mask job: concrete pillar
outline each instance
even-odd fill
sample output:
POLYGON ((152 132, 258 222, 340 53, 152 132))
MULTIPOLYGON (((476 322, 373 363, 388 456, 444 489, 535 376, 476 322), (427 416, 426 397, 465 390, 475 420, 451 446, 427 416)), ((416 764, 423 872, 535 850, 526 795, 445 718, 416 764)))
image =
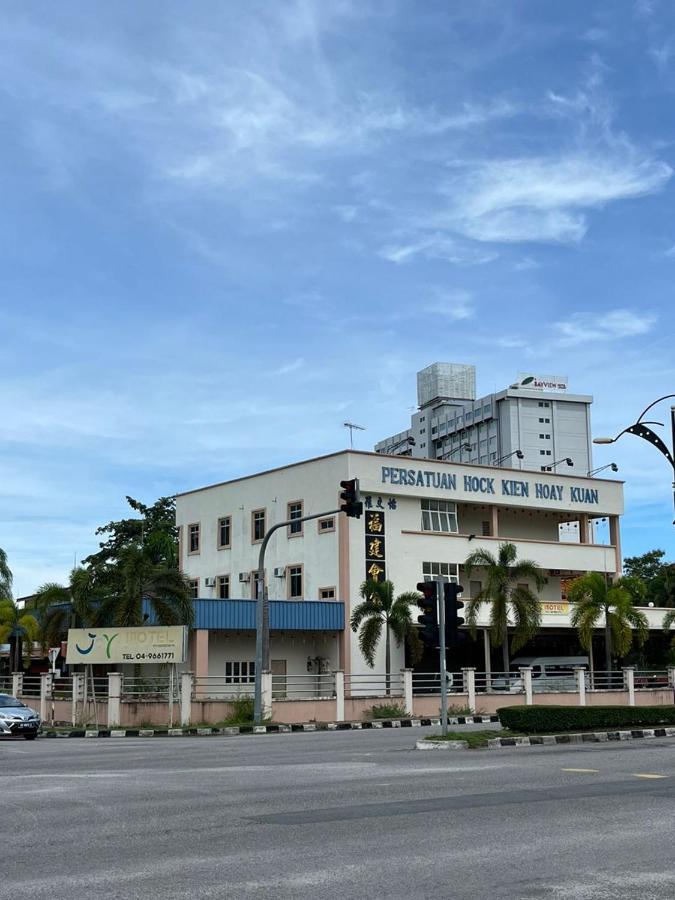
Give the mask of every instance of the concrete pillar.
POLYGON ((203 683, 200 687, 199 678, 207 678, 209 674, 209 631, 205 629, 198 629, 194 631, 194 657, 192 660, 192 666, 194 671, 194 675, 197 680, 195 692, 195 697, 208 696, 208 692, 203 683))
POLYGON ((620 532, 619 515, 609 515, 609 534, 610 544, 614 546, 615 554, 615 573, 616 577, 620 576, 622 572, 622 564, 621 547, 620 532))
POLYGON ((345 715, 344 699, 345 683, 344 672, 340 670, 334 671, 336 703, 336 721, 340 722, 344 721, 345 715))
POLYGON ((468 695, 467 704, 472 714, 475 714, 476 709, 475 686, 475 668, 470 667, 468 668, 462 668, 464 692, 468 695))
POLYGON ((413 670, 405 668, 401 670, 402 676, 403 686, 404 706, 408 714, 411 716, 413 715, 413 670))
POLYGON ((584 544, 592 542, 589 539, 589 516, 585 513, 579 514, 579 535, 580 543, 584 544))
POLYGON ((533 705, 532 686, 532 667, 520 667, 519 671, 520 671, 525 693, 525 701, 526 705, 533 705))
POLYGON ((14 697, 20 697, 23 693, 23 673, 12 673, 12 693, 14 697))
POLYGON ((180 696, 181 726, 186 727, 191 724, 191 709, 194 681, 194 674, 191 672, 184 672, 181 675, 180 696))
POLYGON ((53 678, 51 673, 41 673, 40 679, 40 717, 43 722, 47 720, 48 712, 47 702, 51 696, 53 678))
POLYGON ((484 628, 483 631, 484 653, 484 658, 485 672, 487 677, 486 681, 489 685, 491 670, 491 651, 490 632, 488 628, 484 628))
POLYGON ((634 667, 623 667, 624 685, 628 692, 628 698, 629 706, 635 706, 634 667))
MULTIPOLYGON (((83 704, 84 699, 85 673, 73 673, 72 684, 71 715, 72 725, 75 726, 79 721, 78 710, 79 704, 83 704)), ((83 707, 81 712, 84 714, 83 707)))
POLYGON ((263 671, 261 674, 262 700, 262 715, 263 719, 271 718, 272 712, 272 673, 269 671, 263 671))
POLYGON ((669 686, 675 689, 675 667, 668 667, 668 680, 669 686))
POLYGON ((499 514, 498 507, 493 505, 491 508, 491 537, 498 537, 499 533, 499 514))
POLYGON ((122 685, 123 677, 121 673, 108 672, 108 721, 107 723, 109 728, 115 728, 121 726, 121 703, 122 685))
POLYGON ((575 667, 574 670, 576 680, 578 695, 578 706, 586 706, 586 670, 582 667, 575 667))

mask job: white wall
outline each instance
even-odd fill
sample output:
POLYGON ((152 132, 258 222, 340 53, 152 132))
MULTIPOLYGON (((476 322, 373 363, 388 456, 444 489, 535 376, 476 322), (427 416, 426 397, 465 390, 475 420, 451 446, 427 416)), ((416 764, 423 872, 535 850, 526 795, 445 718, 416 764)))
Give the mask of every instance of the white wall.
MULTIPOLYGON (((293 635, 272 633, 270 643, 270 660, 286 660, 287 675, 307 675, 307 658, 322 657, 328 660, 329 671, 334 671, 338 666, 338 640, 336 635, 331 633, 319 634, 312 633, 304 634, 299 632, 293 635)), ((255 661, 255 633, 233 632, 229 633, 211 631, 209 637, 209 676, 225 676, 225 661, 255 661)))

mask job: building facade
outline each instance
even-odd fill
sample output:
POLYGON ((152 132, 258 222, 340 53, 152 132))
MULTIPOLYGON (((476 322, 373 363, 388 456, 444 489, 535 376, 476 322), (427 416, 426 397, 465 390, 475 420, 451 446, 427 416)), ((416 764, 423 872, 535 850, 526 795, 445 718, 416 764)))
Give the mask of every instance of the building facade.
POLYGON ((411 416, 410 427, 375 444, 375 452, 486 465, 500 464, 510 468, 541 471, 554 464, 572 473, 586 475, 592 468, 592 442, 590 416, 591 396, 568 394, 565 376, 521 376, 518 381, 502 391, 475 398, 475 367, 448 363, 435 363, 417 374, 418 411, 411 416))
MULTIPOLYGON (((620 518, 623 511, 622 482, 552 472, 526 471, 352 451, 341 452, 180 494, 177 498, 181 567, 191 580, 197 613, 190 664, 198 675, 251 679, 255 650, 254 620, 259 549, 266 530, 273 524, 322 512, 321 518, 279 529, 266 549, 265 570, 271 604, 271 655, 273 672, 278 675, 343 670, 347 673, 369 672, 349 623, 363 580, 390 578, 398 592, 413 591, 418 581, 440 575, 463 582, 465 600, 481 590, 480 572, 467 581, 462 567, 469 553, 481 547, 496 555, 501 541, 513 542, 520 558, 532 559, 549 579, 541 594, 543 629, 569 631, 569 610, 565 596, 566 579, 594 570, 611 578, 621 571, 620 518), (340 480, 358 477, 365 508, 360 520, 337 513, 340 480), (608 518, 610 544, 593 545, 591 519, 608 518), (560 525, 576 521, 579 541, 560 541, 560 525)), ((467 664, 490 668, 490 655, 485 643, 487 610, 479 624, 483 632, 478 643, 467 642, 467 664)), ((393 646, 393 670, 405 665, 404 648, 393 646)), ((384 673, 384 641, 377 649, 374 672, 384 673)))

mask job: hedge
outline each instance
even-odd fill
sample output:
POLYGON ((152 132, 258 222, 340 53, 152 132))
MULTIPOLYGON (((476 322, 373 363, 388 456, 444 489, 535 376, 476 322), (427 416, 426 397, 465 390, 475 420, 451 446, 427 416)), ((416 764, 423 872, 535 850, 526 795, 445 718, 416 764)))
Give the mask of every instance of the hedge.
POLYGON ((497 713, 503 726, 511 730, 524 733, 542 733, 576 731, 587 729, 598 729, 602 730, 627 727, 675 726, 675 706, 640 707, 620 706, 538 706, 511 706, 498 709, 497 713))

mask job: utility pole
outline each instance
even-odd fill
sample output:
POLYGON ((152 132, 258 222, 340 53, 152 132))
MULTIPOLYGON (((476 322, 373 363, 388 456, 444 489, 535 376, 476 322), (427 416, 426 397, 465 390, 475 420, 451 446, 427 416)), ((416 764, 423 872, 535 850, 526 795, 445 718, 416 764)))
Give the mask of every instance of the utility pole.
POLYGON ((444 585, 446 580, 442 575, 435 579, 438 585, 437 591, 438 601, 439 641, 440 663, 441 693, 441 725, 442 735, 446 736, 448 732, 448 706, 446 644, 445 625, 445 604, 444 585))

